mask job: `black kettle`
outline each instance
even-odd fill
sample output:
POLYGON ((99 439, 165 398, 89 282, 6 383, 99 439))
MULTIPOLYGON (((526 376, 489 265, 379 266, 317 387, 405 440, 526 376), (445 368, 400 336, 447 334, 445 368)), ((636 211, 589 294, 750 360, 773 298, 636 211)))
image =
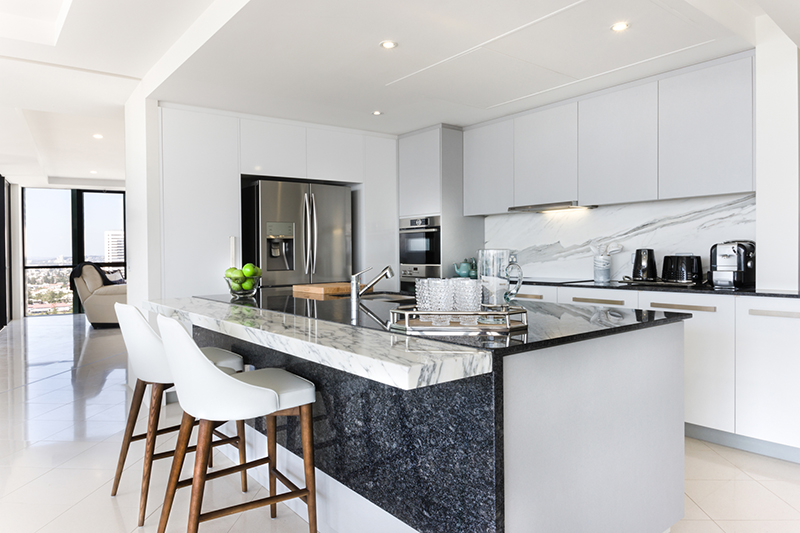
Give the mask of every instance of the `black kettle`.
POLYGON ((632 256, 633 267, 631 276, 634 281, 656 281, 657 275, 657 270, 655 256, 653 249, 637 249, 632 256))

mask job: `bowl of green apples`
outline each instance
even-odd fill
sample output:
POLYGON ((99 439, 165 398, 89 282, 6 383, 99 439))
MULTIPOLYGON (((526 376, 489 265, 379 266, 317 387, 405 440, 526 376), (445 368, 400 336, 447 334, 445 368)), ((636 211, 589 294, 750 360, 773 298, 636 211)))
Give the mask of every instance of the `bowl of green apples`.
POLYGON ((247 263, 241 269, 233 267, 226 270, 224 278, 228 284, 231 295, 235 298, 249 298, 255 295, 260 285, 262 272, 260 268, 251 263, 247 263))

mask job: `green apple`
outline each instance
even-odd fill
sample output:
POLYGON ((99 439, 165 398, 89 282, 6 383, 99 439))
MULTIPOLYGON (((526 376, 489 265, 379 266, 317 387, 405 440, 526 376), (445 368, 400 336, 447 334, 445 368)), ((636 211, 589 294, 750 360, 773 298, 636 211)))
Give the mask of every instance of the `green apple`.
POLYGON ((253 264, 251 263, 247 263, 241 269, 243 273, 246 277, 251 277, 255 276, 257 271, 257 267, 253 264))
POLYGON ((251 279, 246 279, 241 285, 242 290, 248 291, 252 289, 253 289, 254 283, 251 279))
POLYGON ((257 266, 255 267, 256 271, 255 276, 257 277, 261 277, 262 275, 262 269, 259 267, 257 266))
POLYGON ((241 284, 234 281, 233 280, 230 284, 230 289, 233 291, 238 291, 242 290, 242 286, 241 284))
POLYGON ((230 278, 231 278, 233 274, 237 269, 236 267, 229 267, 225 272, 225 277, 230 278))

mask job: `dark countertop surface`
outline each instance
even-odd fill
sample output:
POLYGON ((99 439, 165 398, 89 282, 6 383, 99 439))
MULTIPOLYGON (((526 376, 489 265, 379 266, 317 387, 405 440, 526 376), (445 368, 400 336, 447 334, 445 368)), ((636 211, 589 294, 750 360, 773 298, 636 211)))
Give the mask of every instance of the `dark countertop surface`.
POLYGON ((679 292, 697 294, 707 294, 741 296, 773 297, 782 298, 800 298, 800 292, 794 291, 758 291, 753 288, 735 289, 715 289, 708 284, 696 285, 658 284, 614 281, 604 284, 596 284, 591 280, 565 280, 524 278, 523 285, 538 285, 568 287, 628 290, 665 292, 679 292))
MULTIPOLYGON (((564 344, 676 322, 691 318, 691 314, 674 312, 644 311, 596 306, 572 305, 527 301, 513 303, 527 310, 528 330, 515 335, 485 336, 429 336, 424 338, 491 351, 496 355, 502 356, 564 344)), ((227 294, 197 297, 219 302, 252 307, 351 326, 349 295, 339 298, 320 300, 302 298, 293 296, 291 288, 262 288, 254 299, 234 300, 227 294)), ((377 330, 386 330, 390 317, 390 310, 398 307, 398 303, 375 300, 362 300, 362 304, 370 313, 360 310, 356 326, 377 330)), ((459 327, 452 324, 454 331, 459 327)))

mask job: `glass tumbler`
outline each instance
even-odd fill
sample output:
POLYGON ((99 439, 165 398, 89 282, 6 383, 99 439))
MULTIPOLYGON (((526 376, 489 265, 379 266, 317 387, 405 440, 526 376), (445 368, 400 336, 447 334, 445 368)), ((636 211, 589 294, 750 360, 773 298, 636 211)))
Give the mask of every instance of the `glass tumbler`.
MULTIPOLYGON (((453 286, 448 279, 435 278, 429 279, 429 283, 431 291, 431 301, 432 311, 453 311, 453 286)), ((447 326, 450 322, 450 315, 444 314, 438 315, 433 315, 432 326, 447 326)))
MULTIPOLYGON (((476 312, 480 311, 482 288, 480 282, 476 279, 453 279, 453 284, 455 288, 455 310, 462 312, 476 312)), ((460 318, 460 324, 466 326, 475 326, 478 322, 478 315, 469 316, 463 315, 460 318)))
MULTIPOLYGON (((416 305, 418 311, 432 311, 431 300, 431 293, 429 279, 423 278, 418 278, 415 282, 416 305)), ((419 319, 423 322, 431 322, 432 319, 431 315, 420 315, 419 319)))

